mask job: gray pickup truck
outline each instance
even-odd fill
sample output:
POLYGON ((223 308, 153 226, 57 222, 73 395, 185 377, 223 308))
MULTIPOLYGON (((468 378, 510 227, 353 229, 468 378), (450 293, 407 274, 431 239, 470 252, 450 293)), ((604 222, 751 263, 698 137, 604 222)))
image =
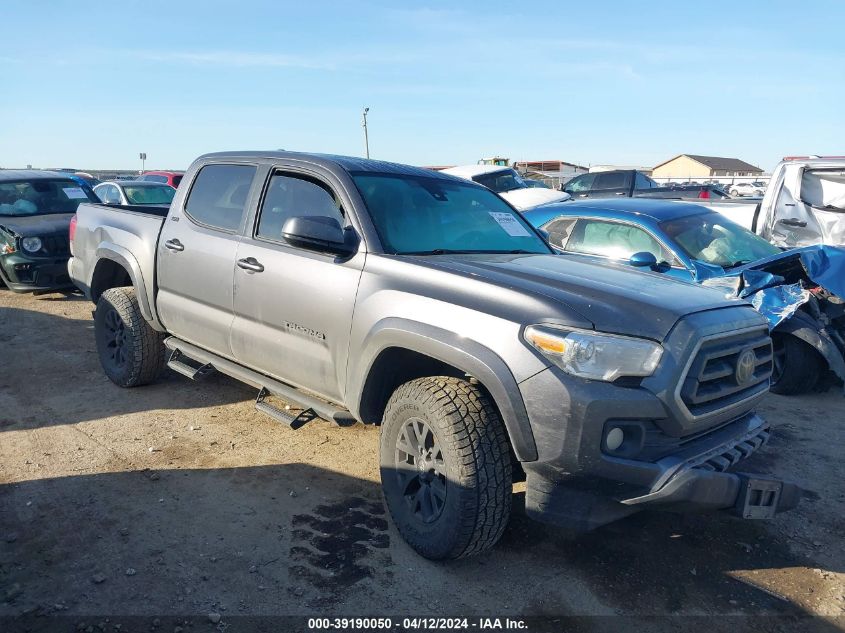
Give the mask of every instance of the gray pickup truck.
POLYGON ((417 168, 354 158, 280 152, 215 153, 198 158, 186 173, 169 210, 83 204, 77 211, 69 270, 74 283, 95 303, 95 338, 102 366, 113 383, 128 388, 154 381, 166 366, 194 380, 217 370, 256 387, 258 409, 296 429, 316 416, 340 424, 380 424, 380 464, 385 502, 401 534, 417 552, 432 559, 455 558, 485 551, 501 537, 510 513, 513 481, 526 480, 525 510, 532 518, 576 529, 590 529, 647 508, 683 511, 728 510, 747 518, 767 518, 798 503, 800 488, 774 478, 726 471, 766 443, 771 428, 753 409, 768 390, 773 355, 766 322, 750 305, 725 299, 720 293, 653 275, 574 261, 554 255, 543 239, 503 198, 475 183, 417 168))

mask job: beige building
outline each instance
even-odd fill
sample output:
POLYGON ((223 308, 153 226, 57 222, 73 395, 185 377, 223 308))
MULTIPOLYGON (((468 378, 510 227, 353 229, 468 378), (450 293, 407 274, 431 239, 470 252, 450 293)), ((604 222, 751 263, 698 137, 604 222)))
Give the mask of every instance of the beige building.
POLYGON ((698 155, 682 154, 654 167, 652 174, 652 178, 699 179, 705 179, 717 177, 752 177, 762 175, 763 170, 744 161, 734 158, 715 157, 698 155))

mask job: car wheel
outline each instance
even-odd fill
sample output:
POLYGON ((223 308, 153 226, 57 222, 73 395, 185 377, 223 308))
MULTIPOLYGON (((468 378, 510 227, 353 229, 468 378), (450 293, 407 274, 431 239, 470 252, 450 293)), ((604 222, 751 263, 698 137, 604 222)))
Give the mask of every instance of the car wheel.
POLYGON ((480 553, 493 547, 502 535, 510 515, 512 490, 512 470, 508 440, 503 423, 489 396, 477 386, 465 380, 449 377, 426 377, 405 383, 394 392, 386 408, 381 429, 380 458, 382 485, 386 504, 401 535, 416 552, 429 559, 455 559, 480 553))
POLYGON ((737 197, 740 195, 737 189, 731 189, 729 192, 731 196, 737 197))
POLYGON ((794 395, 808 392, 817 384, 823 369, 823 363, 821 357, 810 345, 794 336, 786 335, 773 336, 773 368, 772 381, 770 390, 774 393, 782 395, 794 395))
POLYGON ((165 366, 164 334, 154 330, 142 316, 134 289, 122 287, 105 290, 98 300, 94 320, 96 344, 101 364, 106 374, 112 382, 122 387, 135 387, 155 381, 161 374, 165 366))

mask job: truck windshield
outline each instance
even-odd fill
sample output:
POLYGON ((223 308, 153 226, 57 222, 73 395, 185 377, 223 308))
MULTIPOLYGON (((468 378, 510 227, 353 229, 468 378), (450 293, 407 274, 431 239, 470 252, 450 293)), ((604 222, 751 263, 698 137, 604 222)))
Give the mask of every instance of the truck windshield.
POLYGON ((501 193, 526 188, 529 186, 515 170, 511 169, 506 169, 500 171, 474 176, 473 180, 497 193, 501 193))
POLYGON ((50 214, 74 213, 81 202, 99 202, 98 198, 88 186, 69 179, 25 179, 21 180, 0 182, 0 216, 24 216, 50 214))
POLYGON ((491 253, 552 253, 550 249, 530 225, 500 198, 488 190, 477 186, 438 178, 418 177, 406 175, 374 174, 353 174, 354 181, 366 204, 386 252, 397 254, 491 253))
POLYGON ((728 220, 718 213, 703 213, 663 222, 659 225, 664 233, 675 241, 689 257, 728 269, 737 266, 749 263, 768 256, 779 254, 781 250, 750 231, 728 220))

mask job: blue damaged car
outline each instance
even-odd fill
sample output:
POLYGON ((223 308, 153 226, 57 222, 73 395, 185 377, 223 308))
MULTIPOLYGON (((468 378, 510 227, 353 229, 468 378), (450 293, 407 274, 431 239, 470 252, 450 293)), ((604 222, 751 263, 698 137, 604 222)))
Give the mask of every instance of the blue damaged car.
POLYGON ((814 246, 784 251, 712 210, 692 203, 649 199, 598 199, 544 206, 524 213, 529 222, 546 233, 552 247, 565 254, 594 261, 633 266, 686 281, 723 289, 731 296, 750 301, 770 321, 775 355, 771 391, 782 394, 795 394, 809 391, 833 376, 845 380, 845 249, 826 246, 814 246))

